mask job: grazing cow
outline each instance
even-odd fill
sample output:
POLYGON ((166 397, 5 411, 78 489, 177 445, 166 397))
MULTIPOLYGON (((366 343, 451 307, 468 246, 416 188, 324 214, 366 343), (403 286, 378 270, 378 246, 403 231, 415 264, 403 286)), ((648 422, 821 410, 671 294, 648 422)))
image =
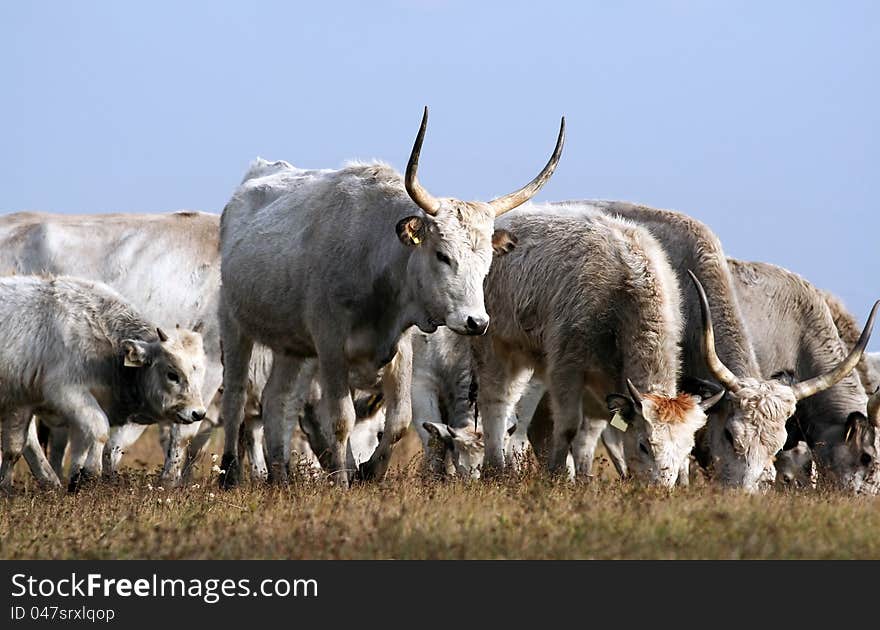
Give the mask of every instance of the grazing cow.
POLYGON ((801 439, 794 447, 780 452, 776 457, 774 463, 776 471, 776 482, 778 486, 788 488, 815 488, 817 481, 817 472, 809 445, 801 439))
POLYGON ((475 410, 476 382, 471 349, 467 339, 458 335, 447 329, 441 329, 432 334, 414 333, 412 337, 413 355, 413 372, 411 394, 413 423, 422 441, 425 457, 426 470, 434 474, 445 474, 452 467, 474 471, 478 470, 480 462, 466 461, 466 453, 473 450, 469 445, 477 443, 481 437, 478 433, 475 410), (456 443, 461 446, 460 453, 456 453, 456 443), (463 462, 458 466, 452 462, 459 459, 463 462))
MULTIPOLYGON (((22 275, 33 274, 70 275, 104 283, 116 290, 148 319, 169 330, 178 325, 189 329, 201 324, 206 360, 202 399, 209 402, 214 398, 222 378, 217 312, 220 275, 219 242, 219 215, 196 212, 178 212, 167 214, 108 214, 76 216, 26 212, 0 216, 0 271, 22 275)), ((218 422, 217 417, 207 416, 206 422, 171 426, 162 481, 167 486, 175 485, 188 470, 218 422), (193 442, 186 454, 184 449, 191 437, 193 442)), ((121 424, 115 419, 104 455, 104 473, 114 472, 123 453, 141 434, 145 427, 135 424, 121 424)), ((54 466, 59 469, 67 439, 64 431, 54 431, 50 451, 54 466)), ((248 425, 249 434, 259 430, 258 426, 248 425)), ((252 460, 261 454, 254 450, 252 460)))
MULTIPOLYGON (((697 383, 711 380, 728 390, 724 400, 712 410, 709 421, 698 440, 698 450, 703 456, 702 463, 710 466, 715 478, 723 483, 754 491, 787 439, 786 422, 794 413, 797 401, 828 388, 845 375, 851 361, 847 361, 831 373, 791 385, 763 376, 736 295, 726 257, 717 236, 704 224, 684 214, 622 202, 596 201, 552 203, 555 212, 560 208, 575 215, 597 211, 631 220, 648 229, 661 244, 682 285, 690 289, 683 292, 685 324, 683 372, 690 390, 698 393, 705 390, 697 383), (687 271, 692 271, 699 280, 692 287, 687 271)), ((849 356, 858 361, 859 351, 849 356)))
MULTIPOLYGON (((817 389, 816 394, 799 400, 796 410, 788 424, 789 443, 805 440, 812 450, 821 483, 856 492, 875 492, 880 489, 880 463, 873 458, 880 444, 867 414, 868 397, 857 371, 851 371, 859 361, 859 353, 847 360, 848 348, 842 341, 824 295, 800 276, 774 265, 728 259, 737 297, 762 374, 789 383, 804 381, 814 374, 839 372, 832 387, 817 389)), ((865 348, 879 301, 864 328, 852 345, 858 350, 865 348)))
MULTIPOLYGON (((20 456, 28 439, 31 412, 70 427, 72 444, 70 486, 75 489, 81 477, 100 474, 100 451, 107 439, 110 422, 152 423, 163 420, 186 424, 202 420, 206 413, 201 394, 206 369, 201 334, 179 329, 171 337, 143 317, 117 293, 105 285, 70 277, 13 276, 0 280, 0 417, 2 421, 3 459, 0 469, 0 485, 10 483, 10 470, 20 456)), ((57 479, 42 479, 41 483, 57 483, 57 479)))
POLYGON ((552 472, 564 472, 570 451, 574 455, 576 472, 585 476, 589 470, 575 437, 583 423, 585 403, 590 417, 607 417, 606 405, 627 423, 629 430, 624 434, 631 453, 644 453, 647 466, 638 473, 667 487, 673 485, 694 444, 694 433, 706 423, 706 412, 723 394, 704 399, 677 391, 682 329, 678 284, 659 243, 644 228, 600 213, 556 217, 557 207, 534 206, 506 217, 498 223, 518 236, 517 248, 493 264, 485 285, 486 299, 494 324, 488 336, 473 341, 478 367, 479 409, 483 422, 485 446, 484 473, 504 466, 504 425, 534 371, 548 388, 555 423, 547 463, 552 472))
POLYGON ((442 324, 461 334, 484 334, 490 322, 483 301, 482 281, 488 272, 493 250, 514 242, 511 235, 493 230, 494 218, 529 200, 553 174, 563 146, 564 120, 552 157, 540 174, 524 188, 487 203, 434 197, 419 184, 416 171, 427 122, 427 108, 404 177, 382 163, 352 164, 340 170, 303 170, 284 162, 255 162, 225 208, 221 220, 221 324, 225 367, 222 412, 226 434, 223 487, 235 486, 240 476, 235 447, 242 416, 248 360, 255 340, 273 350, 273 368, 265 391, 263 408, 272 478, 286 480, 284 414, 303 357, 317 357, 321 396, 317 415, 334 436, 330 459, 342 485, 347 485, 346 452, 355 414, 350 393, 352 371, 371 387, 379 370, 386 407, 386 427, 378 448, 360 470, 365 478, 384 476, 392 449, 410 423, 411 348, 406 330, 416 324, 423 332, 433 332, 442 324))

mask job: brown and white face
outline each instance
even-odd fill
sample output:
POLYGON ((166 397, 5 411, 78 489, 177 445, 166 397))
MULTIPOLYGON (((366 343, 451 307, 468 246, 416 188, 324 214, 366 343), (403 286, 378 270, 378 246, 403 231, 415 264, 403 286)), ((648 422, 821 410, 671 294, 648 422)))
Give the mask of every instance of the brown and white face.
POLYGON ((722 403, 717 406, 707 429, 714 474, 722 483, 743 488, 750 492, 756 491, 765 470, 770 466, 776 453, 782 449, 787 439, 786 422, 795 414, 797 402, 826 390, 833 386, 849 374, 857 365, 867 345, 880 302, 875 304, 856 345, 844 360, 828 373, 800 382, 773 378, 766 380, 753 377, 740 377, 732 373, 722 362, 717 353, 709 301, 701 284, 693 273, 689 273, 699 294, 702 317, 704 350, 709 370, 728 392, 722 403))
POLYGON ((178 329, 170 336, 161 329, 157 329, 158 339, 153 341, 130 339, 123 341, 124 369, 137 369, 138 395, 143 398, 141 402, 155 420, 166 420, 186 424, 202 420, 207 415, 201 393, 205 376, 205 356, 201 335, 197 332, 178 329))
POLYGON ((668 488, 674 487, 680 471, 694 447, 696 432, 705 425, 707 419, 706 412, 724 395, 723 391, 704 400, 697 396, 682 394, 672 397, 655 394, 641 394, 631 382, 627 381, 629 396, 614 394, 607 398, 609 410, 620 414, 628 426, 623 438, 628 471, 637 479, 668 488))
POLYGON ((554 172, 560 156, 564 140, 564 118, 553 155, 541 173, 522 189, 488 202, 466 202, 451 198, 436 198, 420 185, 417 177, 418 163, 427 123, 427 107, 411 154, 405 177, 406 189, 413 201, 424 211, 424 215, 414 215, 401 219, 396 226, 397 236, 404 245, 414 250, 408 264, 408 283, 411 293, 417 297, 425 314, 417 324, 423 332, 434 332, 438 326, 445 325, 458 334, 477 335, 485 333, 490 323, 484 303, 483 283, 489 271, 493 253, 502 254, 511 250, 517 241, 514 236, 503 230, 492 230, 495 218, 524 203, 537 193, 554 172))

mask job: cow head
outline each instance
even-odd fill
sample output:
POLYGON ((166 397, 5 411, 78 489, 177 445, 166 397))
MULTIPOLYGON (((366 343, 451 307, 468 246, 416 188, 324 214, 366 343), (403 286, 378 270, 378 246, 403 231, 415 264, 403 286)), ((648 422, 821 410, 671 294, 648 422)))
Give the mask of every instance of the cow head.
POLYGON ((727 394, 716 408, 717 414, 707 426, 707 437, 715 476, 725 484, 742 487, 751 492, 756 490, 763 474, 777 452, 781 451, 787 439, 786 422, 795 412, 798 401, 828 389, 841 380, 855 368, 868 342, 877 310, 880 302, 876 303, 856 345, 846 358, 828 373, 797 383, 772 378, 768 380, 751 377, 737 377, 723 364, 716 351, 711 312, 707 296, 700 282, 693 273, 689 272, 699 294, 703 325, 704 350, 710 372, 727 390, 727 394))
POLYGON ((135 389, 139 403, 153 420, 165 419, 186 424, 202 420, 207 413, 201 395, 205 374, 205 355, 200 332, 177 329, 171 337, 158 327, 156 340, 127 339, 122 342, 124 370, 137 370, 134 375, 135 389))
POLYGON ((410 289, 421 309, 417 324, 423 332, 433 332, 439 325, 446 325, 456 333, 470 335, 484 334, 490 321, 484 303, 483 282, 489 271, 493 253, 502 254, 511 250, 516 242, 515 236, 503 230, 493 230, 494 219, 532 198, 553 174, 559 159, 564 141, 564 118, 555 149, 548 163, 535 179, 520 190, 488 202, 459 200, 451 198, 436 198, 420 185, 417 177, 418 163, 427 123, 427 107, 406 169, 405 188, 412 199, 425 213, 406 217, 398 222, 396 229, 398 237, 403 244, 414 249, 407 267, 410 289))
POLYGON ((776 456, 774 463, 776 474, 775 480, 777 485, 784 488, 810 488, 815 486, 815 468, 811 452, 806 442, 800 440, 793 448, 782 451, 776 456))
POLYGON ((880 389, 869 398, 866 415, 860 412, 854 412, 849 415, 844 426, 836 425, 827 427, 824 432, 816 436, 813 448, 822 483, 840 489, 860 493, 877 494, 880 489, 880 412, 880 389))
MULTIPOLYGON (((429 435, 429 439, 425 448, 428 470, 439 475, 455 475, 461 478, 479 479, 484 458, 485 450, 482 433, 476 429, 469 427, 454 428, 444 423, 423 422, 422 426, 429 435)), ((510 437, 516 431, 516 424, 508 427, 507 436, 510 437)))
POLYGON ((695 441, 695 433, 705 425, 707 420, 706 412, 723 397, 723 390, 704 399, 690 394, 681 394, 671 397, 653 393, 642 394, 631 381, 627 380, 629 395, 613 394, 607 397, 608 408, 627 422, 627 429, 624 435, 624 448, 628 471, 636 477, 672 489, 678 478, 679 472, 693 449, 695 441))

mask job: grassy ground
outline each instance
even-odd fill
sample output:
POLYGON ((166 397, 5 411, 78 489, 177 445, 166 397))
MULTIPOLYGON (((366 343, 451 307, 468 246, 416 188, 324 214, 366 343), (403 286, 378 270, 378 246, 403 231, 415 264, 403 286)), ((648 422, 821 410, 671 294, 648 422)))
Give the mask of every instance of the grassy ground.
POLYGON ((19 484, 14 496, 0 499, 0 558, 766 558, 880 558, 880 499, 813 493, 748 496, 700 484, 671 493, 605 480, 587 484, 558 483, 538 475, 489 483, 442 483, 425 481, 402 466, 383 484, 356 487, 345 491, 300 476, 286 489, 251 487, 221 493, 207 464, 193 486, 175 491, 156 488, 154 472, 161 453, 148 435, 129 459, 133 462, 118 485, 89 488, 76 495, 35 492, 25 471, 18 471, 19 484))

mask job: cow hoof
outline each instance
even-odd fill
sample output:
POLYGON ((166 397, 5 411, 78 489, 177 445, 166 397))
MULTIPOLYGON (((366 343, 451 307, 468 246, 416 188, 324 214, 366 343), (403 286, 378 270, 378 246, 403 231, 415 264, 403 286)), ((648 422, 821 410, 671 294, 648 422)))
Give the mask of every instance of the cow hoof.
POLYGON ((241 475, 239 463, 237 459, 234 455, 224 454, 221 463, 221 470, 219 478, 219 487, 223 490, 229 490, 236 487, 240 484, 240 479, 241 475))
POLYGON ((72 472, 68 484, 68 492, 73 493, 78 492, 86 486, 93 485, 97 482, 98 476, 91 472, 83 468, 79 470, 72 472))
MULTIPOLYGON (((279 463, 270 465, 267 477, 268 483, 275 486, 287 486, 289 482, 287 466, 282 463, 279 463)), ((254 478, 259 478, 256 474, 254 478)))

